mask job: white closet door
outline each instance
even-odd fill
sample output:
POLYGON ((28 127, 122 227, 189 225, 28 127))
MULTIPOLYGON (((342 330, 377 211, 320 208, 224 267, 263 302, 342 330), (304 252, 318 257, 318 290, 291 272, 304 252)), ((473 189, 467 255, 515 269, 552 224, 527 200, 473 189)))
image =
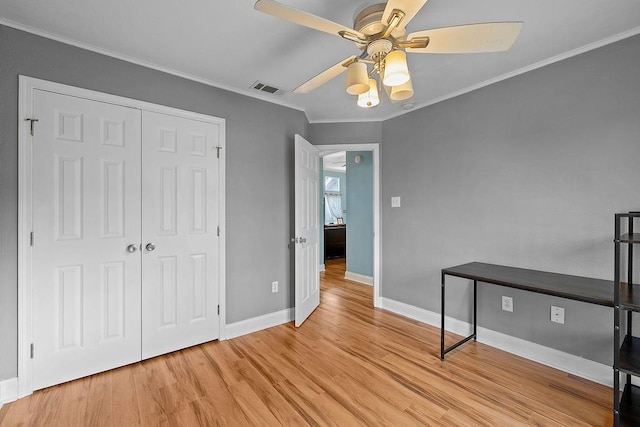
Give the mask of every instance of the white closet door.
POLYGON ((218 199, 219 167, 216 151, 221 133, 218 125, 145 111, 143 117, 143 304, 142 358, 147 358, 216 339, 219 333, 218 302, 219 260, 217 231, 219 203, 218 199))
POLYGON ((37 90, 34 95, 34 114, 38 118, 33 143, 33 220, 34 242, 32 256, 32 297, 34 357, 33 362, 33 386, 38 389, 140 360, 141 336, 140 299, 141 253, 138 248, 141 231, 140 172, 141 140, 141 114, 139 110, 37 90))

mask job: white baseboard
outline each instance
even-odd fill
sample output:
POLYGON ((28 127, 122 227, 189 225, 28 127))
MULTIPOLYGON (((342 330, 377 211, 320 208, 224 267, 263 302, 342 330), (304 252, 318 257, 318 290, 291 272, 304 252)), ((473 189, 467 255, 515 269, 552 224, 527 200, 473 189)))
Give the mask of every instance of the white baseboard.
POLYGON ((373 286, 373 277, 360 274, 347 271, 345 271, 345 275, 344 278, 348 280, 354 281, 368 285, 373 286))
MULTIPOLYGON (((477 341, 502 350, 580 377, 611 387, 613 384, 612 367, 607 365, 554 349, 485 328, 477 327, 477 341)), ((390 299, 381 297, 381 308, 388 310, 409 318, 440 328, 441 324, 441 318, 439 313, 434 312, 390 299)), ((445 326, 447 331, 466 336, 472 334, 472 325, 468 323, 445 315, 445 326)))
POLYGON ((322 264, 320 264, 319 267, 319 272, 321 272, 326 271, 326 267, 324 263, 322 264))
POLYGON ((230 339, 279 325, 285 323, 292 321, 294 318, 294 308, 290 308, 283 310, 252 318, 226 325, 225 330, 226 339, 230 339))
POLYGON ((0 381, 0 408, 4 403, 8 403, 16 400, 18 396, 18 378, 12 378, 0 381))

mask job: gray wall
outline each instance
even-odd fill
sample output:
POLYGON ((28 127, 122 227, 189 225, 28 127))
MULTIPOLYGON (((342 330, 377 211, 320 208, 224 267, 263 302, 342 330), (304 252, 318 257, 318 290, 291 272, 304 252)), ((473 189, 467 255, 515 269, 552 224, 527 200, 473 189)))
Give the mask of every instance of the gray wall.
POLYGON ((308 140, 315 145, 345 144, 368 143, 380 143, 382 136, 382 122, 342 122, 340 123, 313 123, 309 124, 309 136, 308 140))
POLYGON ((17 110, 19 74, 225 118, 227 135, 226 146, 226 208, 227 230, 226 296, 227 324, 284 309, 293 306, 293 290, 290 285, 292 263, 289 248, 293 171, 293 134, 298 133, 306 136, 308 123, 304 113, 197 83, 63 44, 6 27, 0 26, 0 304, 0 381, 17 375, 17 110), (280 292, 272 295, 270 283, 275 280, 280 281, 280 292))
MULTIPOLYGON (((613 279, 613 213, 640 209, 640 83, 640 35, 384 122, 382 129, 382 296, 439 312, 440 269, 472 261, 485 262, 607 279, 613 279), (402 208, 390 208, 391 196, 402 196, 402 208)), ((479 325, 596 361, 610 364, 612 356, 613 309, 487 285, 480 288, 479 325), (565 307, 566 325, 558 325, 548 321, 551 304, 565 307), (500 310, 500 295, 514 296, 514 314, 500 310)), ((469 320, 467 281, 451 279, 449 283, 448 314, 469 320)))

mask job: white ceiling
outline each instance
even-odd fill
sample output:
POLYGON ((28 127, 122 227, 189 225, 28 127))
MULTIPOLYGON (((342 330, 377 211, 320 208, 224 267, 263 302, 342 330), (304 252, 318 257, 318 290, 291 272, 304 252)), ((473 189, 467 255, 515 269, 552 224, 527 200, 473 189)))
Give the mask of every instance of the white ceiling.
MULTIPOLYGON (((359 52, 352 43, 341 38, 284 21, 254 10, 254 0, 192 0, 170 1, 144 0, 0 0, 1 23, 204 82, 209 84, 303 110, 311 122, 382 120, 403 113, 401 106, 384 98, 379 106, 369 109, 357 108, 354 97, 345 93, 344 74, 306 95, 287 93, 282 96, 263 94, 249 88, 257 79, 289 91, 330 66, 351 55, 359 52)), ((419 108, 595 47, 640 33, 640 0, 430 0, 407 27, 409 31, 472 23, 495 21, 524 21, 524 28, 510 52, 456 55, 410 54, 408 60, 415 92, 411 101, 419 108)), ((352 26, 353 12, 363 4, 364 0, 280 0, 286 4, 348 26, 352 26)))

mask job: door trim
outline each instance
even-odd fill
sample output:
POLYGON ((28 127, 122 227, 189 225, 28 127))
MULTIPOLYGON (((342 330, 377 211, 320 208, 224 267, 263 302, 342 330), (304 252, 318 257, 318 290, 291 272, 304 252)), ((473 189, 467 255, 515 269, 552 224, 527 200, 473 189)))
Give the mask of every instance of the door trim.
MULTIPOLYGON (((219 248, 219 302, 220 306, 219 321, 219 340, 226 339, 226 314, 225 299, 226 291, 225 268, 226 262, 225 179, 226 138, 225 119, 109 94, 20 75, 19 80, 18 121, 18 294, 18 397, 23 397, 33 393, 32 364, 30 356, 30 345, 32 341, 32 292, 30 236, 32 221, 32 199, 33 195, 32 178, 32 148, 33 138, 30 133, 30 124, 25 118, 31 118, 35 90, 46 91, 106 103, 216 124, 220 127, 220 137, 219 192, 220 201, 219 208, 219 220, 220 234, 218 242, 219 248)), ((35 128, 37 132, 37 122, 35 128)))
POLYGON ((374 307, 381 307, 382 301, 381 293, 380 272, 380 201, 380 152, 379 143, 365 143, 363 144, 342 144, 316 145, 320 152, 321 157, 326 154, 337 151, 371 151, 373 159, 373 210, 374 246, 373 254, 374 258, 373 263, 373 303, 374 307))

